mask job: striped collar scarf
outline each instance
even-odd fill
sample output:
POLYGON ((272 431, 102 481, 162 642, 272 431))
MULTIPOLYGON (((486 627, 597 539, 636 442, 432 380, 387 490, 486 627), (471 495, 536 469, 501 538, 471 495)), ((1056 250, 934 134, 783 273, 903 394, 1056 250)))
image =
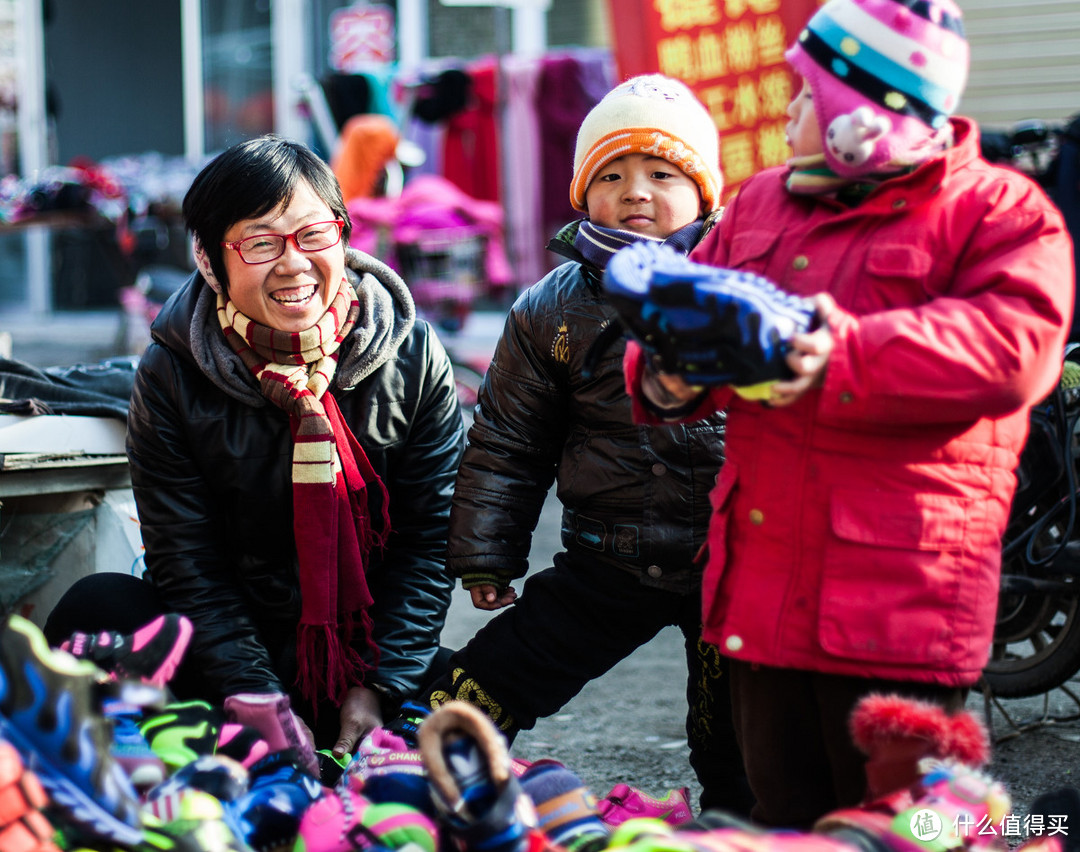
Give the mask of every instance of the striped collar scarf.
MULTIPOLYGON (((835 173, 827 164, 824 153, 790 158, 787 162, 790 170, 786 180, 786 189, 794 195, 832 195, 839 201, 851 207, 856 206, 886 180, 913 172, 923 162, 902 166, 898 166, 892 171, 851 178, 844 177, 835 173)), ((949 147, 945 141, 934 148, 933 153, 939 153, 949 147)))
POLYGON ((324 694, 340 706, 349 687, 359 685, 373 664, 365 661, 356 647, 370 649, 370 659, 378 660, 370 611, 372 600, 364 571, 372 548, 384 546, 389 531, 388 492, 343 418, 329 387, 336 369, 339 347, 353 329, 360 314, 358 296, 344 277, 330 306, 314 326, 298 333, 283 332, 260 324, 243 315, 224 293, 217 296, 217 315, 226 340, 257 379, 263 396, 288 414, 293 442, 292 477, 294 525, 302 603, 297 635, 298 687, 314 707, 324 694), (360 642, 353 642, 356 628, 360 628, 360 642))
POLYGON ((698 220, 679 229, 665 239, 640 234, 626 230, 605 227, 594 224, 588 218, 580 220, 578 229, 573 241, 575 248, 592 264, 603 270, 615 252, 626 246, 638 242, 649 241, 671 246, 683 254, 688 254, 700 238, 705 220, 698 220))
POLYGON ((793 157, 788 160, 789 172, 786 183, 789 192, 796 195, 852 195, 859 201, 881 182, 870 178, 852 179, 837 174, 828 167, 824 153, 799 157, 793 157))

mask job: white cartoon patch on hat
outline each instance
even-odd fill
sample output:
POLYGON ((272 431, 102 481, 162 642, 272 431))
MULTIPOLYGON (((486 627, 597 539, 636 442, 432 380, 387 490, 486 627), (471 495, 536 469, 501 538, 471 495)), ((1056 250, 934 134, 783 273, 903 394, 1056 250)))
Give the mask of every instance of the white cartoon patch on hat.
POLYGON ((872 155, 877 141, 891 130, 893 124, 886 116, 876 115, 868 106, 860 106, 851 113, 837 116, 828 126, 825 136, 826 145, 833 156, 853 168, 857 168, 865 163, 872 155))

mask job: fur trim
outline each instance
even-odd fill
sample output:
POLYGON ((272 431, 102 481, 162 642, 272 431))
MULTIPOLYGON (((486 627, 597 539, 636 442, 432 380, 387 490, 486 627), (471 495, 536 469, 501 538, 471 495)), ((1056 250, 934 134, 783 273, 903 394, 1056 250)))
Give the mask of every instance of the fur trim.
POLYGON ((926 756, 955 760, 968 766, 978 767, 988 763, 990 749, 987 731, 980 721, 967 711, 950 715, 937 705, 896 695, 871 694, 861 700, 853 712, 850 723, 851 733, 856 746, 871 758, 877 751, 899 740, 910 739, 925 741, 928 747, 926 756))

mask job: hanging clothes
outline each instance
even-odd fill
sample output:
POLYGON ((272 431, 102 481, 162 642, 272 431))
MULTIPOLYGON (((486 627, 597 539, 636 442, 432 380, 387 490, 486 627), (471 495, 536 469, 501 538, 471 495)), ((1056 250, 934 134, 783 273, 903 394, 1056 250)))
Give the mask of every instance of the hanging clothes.
POLYGON ((497 97, 498 93, 497 64, 495 58, 486 58, 468 65, 465 69, 471 80, 471 96, 465 107, 449 117, 447 121, 443 160, 444 175, 464 192, 476 200, 500 201, 500 153, 496 116, 497 97))
MULTIPOLYGON (((517 283, 527 286, 539 280, 548 270, 544 247, 548 241, 543 226, 541 198, 541 173, 538 167, 512 168, 504 161, 505 177, 503 181, 506 243, 511 264, 517 283)), ((513 162, 521 164, 540 164, 540 129, 535 105, 541 67, 536 59, 510 56, 503 59, 503 76, 506 101, 503 129, 503 152, 513 152, 513 162)))
POLYGON ((394 123, 389 117, 379 114, 354 115, 346 120, 340 134, 340 143, 331 160, 331 167, 341 186, 343 197, 347 203, 357 198, 369 197, 373 195, 388 163, 394 158, 399 139, 399 133, 394 123))
POLYGON ((541 58, 540 78, 535 103, 539 125, 543 130, 541 137, 541 155, 542 189, 541 200, 544 234, 550 237, 569 221, 580 216, 569 202, 569 188, 573 175, 574 151, 578 129, 586 115, 615 84, 613 69, 609 54, 593 52, 572 53, 548 54, 541 58))

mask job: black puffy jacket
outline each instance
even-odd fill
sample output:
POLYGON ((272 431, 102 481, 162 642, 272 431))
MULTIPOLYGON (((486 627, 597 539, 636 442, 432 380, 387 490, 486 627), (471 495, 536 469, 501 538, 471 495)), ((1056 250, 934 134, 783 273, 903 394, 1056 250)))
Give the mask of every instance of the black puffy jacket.
POLYGON ((447 567, 469 587, 485 583, 504 585, 526 574, 533 531, 552 481, 557 481, 557 495, 562 504, 562 544, 568 551, 636 573, 642 583, 687 594, 699 591, 702 566, 694 561, 704 542, 711 511, 708 497, 722 459, 724 416, 721 412, 696 423, 657 427, 634 425, 622 369, 625 340, 616 324, 615 313, 602 297, 598 268, 587 265, 572 246, 574 227, 569 225, 548 248, 579 261, 564 263, 523 293, 512 307, 483 385, 454 494, 447 567))
MULTIPOLYGON (((228 348, 212 314, 213 294, 197 274, 167 304, 153 325, 153 341, 140 362, 130 408, 128 450, 149 576, 168 605, 190 616, 197 628, 188 654, 205 674, 205 698, 218 701, 236 692, 289 691, 295 674, 292 649, 300 608, 290 475, 292 444, 287 416, 259 394, 254 378, 228 348)), ((366 310, 352 335, 343 343, 332 391, 347 422, 389 491, 392 536, 383 553, 373 552, 366 575, 375 601, 372 611, 380 657, 377 672, 368 674, 366 683, 394 696, 414 690, 437 649, 454 582, 444 567, 447 521, 453 484, 463 444, 463 426, 449 359, 429 325, 415 317, 411 299, 401 280, 377 260, 349 251, 349 265, 364 274, 352 278, 366 310)))

